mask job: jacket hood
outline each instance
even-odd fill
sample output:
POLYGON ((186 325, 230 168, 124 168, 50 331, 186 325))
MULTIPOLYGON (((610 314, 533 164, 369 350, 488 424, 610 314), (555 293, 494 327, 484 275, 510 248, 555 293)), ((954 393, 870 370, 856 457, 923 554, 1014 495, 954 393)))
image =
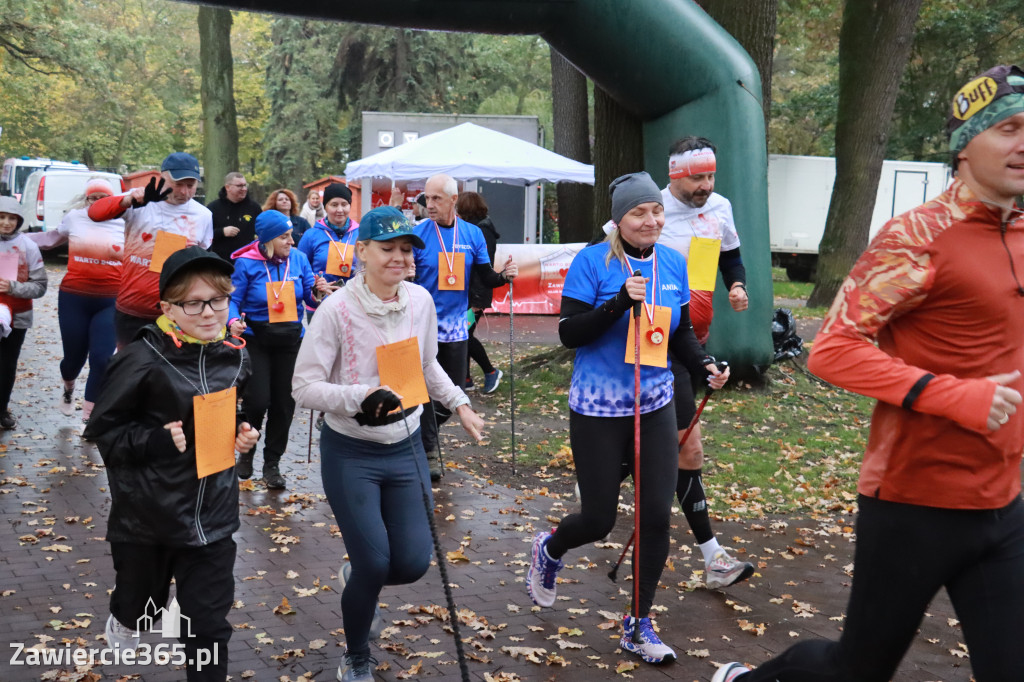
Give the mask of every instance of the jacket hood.
POLYGON ((0 196, 0 213, 9 213, 15 215, 18 221, 17 226, 13 234, 17 233, 25 223, 20 202, 13 197, 9 196, 0 196))
POLYGON ((268 260, 259 249, 259 240, 250 243, 232 253, 230 258, 235 259, 242 258, 263 261, 268 260))

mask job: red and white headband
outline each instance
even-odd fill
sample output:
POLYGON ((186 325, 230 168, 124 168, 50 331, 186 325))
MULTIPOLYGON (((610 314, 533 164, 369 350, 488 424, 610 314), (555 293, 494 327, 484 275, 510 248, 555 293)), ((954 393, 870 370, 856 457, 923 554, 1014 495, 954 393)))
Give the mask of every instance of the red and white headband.
POLYGON ((688 150, 679 154, 672 154, 669 159, 669 176, 672 180, 699 174, 716 172, 716 159, 714 151, 710 148, 702 148, 700 149, 688 150))

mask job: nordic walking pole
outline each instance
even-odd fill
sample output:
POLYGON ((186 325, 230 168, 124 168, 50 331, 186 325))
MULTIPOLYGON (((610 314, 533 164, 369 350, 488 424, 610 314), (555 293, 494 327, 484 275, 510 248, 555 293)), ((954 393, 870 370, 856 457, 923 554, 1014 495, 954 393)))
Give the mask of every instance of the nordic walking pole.
MULTIPOLYGON (((418 477, 420 479, 421 497, 427 518, 439 571, 448 609, 458 664, 462 682, 470 682, 470 676, 461 636, 457 610, 452 591, 444 553, 441 546, 428 486, 423 480, 429 481, 429 472, 423 472, 421 459, 417 455, 412 440, 412 434, 409 428, 407 419, 402 421, 406 424, 407 438, 411 454, 416 465, 418 477)), ((404 404, 400 402, 399 407, 404 411, 404 404)))
POLYGON ((517 454, 516 445, 515 414, 514 363, 514 302, 513 283, 510 279, 508 282, 509 294, 509 319, 510 325, 509 348, 509 363, 510 409, 511 431, 512 463, 512 475, 516 476, 516 460, 517 454))
POLYGON ((314 422, 314 411, 313 409, 310 410, 309 427, 309 436, 307 452, 307 464, 311 464, 311 453, 313 436, 314 422))
MULTIPOLYGON (((633 583, 634 642, 639 633, 639 585, 640 581, 639 562, 640 499, 641 456, 640 433, 641 429, 640 406, 641 376, 640 351, 640 318, 642 302, 638 301, 633 304, 634 348, 634 466, 633 472, 634 490, 634 529, 633 533, 634 541, 633 583)), ((635 270, 632 276, 637 277, 641 276, 641 271, 635 270)))
MULTIPOLYGON (((703 398, 690 424, 683 434, 679 442, 680 449, 688 439, 691 433, 698 421, 707 403, 710 396, 714 389, 709 386, 706 390, 703 398)), ((613 581, 617 581, 617 574, 626 554, 634 540, 634 536, 631 536, 613 568, 609 571, 608 576, 613 581)), ((715 364, 723 373, 728 366, 727 361, 715 362, 715 364)))

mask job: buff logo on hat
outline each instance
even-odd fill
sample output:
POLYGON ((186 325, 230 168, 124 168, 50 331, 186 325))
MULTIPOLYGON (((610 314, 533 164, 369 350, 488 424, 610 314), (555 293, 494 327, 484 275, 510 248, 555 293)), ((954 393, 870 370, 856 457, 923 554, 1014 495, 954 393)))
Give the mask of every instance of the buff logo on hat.
POLYGON ((971 81, 964 86, 956 93, 953 103, 953 115, 960 120, 967 120, 994 100, 997 92, 997 84, 992 78, 985 76, 971 81))
POLYGON ((703 148, 692 150, 688 150, 680 154, 675 154, 669 157, 669 176, 672 180, 700 174, 716 172, 716 159, 714 151, 710 148, 703 148))

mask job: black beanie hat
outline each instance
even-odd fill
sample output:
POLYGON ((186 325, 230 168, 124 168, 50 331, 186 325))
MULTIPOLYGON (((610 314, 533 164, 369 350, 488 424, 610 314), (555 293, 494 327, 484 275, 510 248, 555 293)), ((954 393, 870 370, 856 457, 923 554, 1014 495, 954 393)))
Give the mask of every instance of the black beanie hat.
POLYGON ((339 183, 332 183, 325 188, 323 196, 323 203, 325 206, 334 198, 342 198, 351 204, 352 196, 352 192, 345 184, 339 183))

